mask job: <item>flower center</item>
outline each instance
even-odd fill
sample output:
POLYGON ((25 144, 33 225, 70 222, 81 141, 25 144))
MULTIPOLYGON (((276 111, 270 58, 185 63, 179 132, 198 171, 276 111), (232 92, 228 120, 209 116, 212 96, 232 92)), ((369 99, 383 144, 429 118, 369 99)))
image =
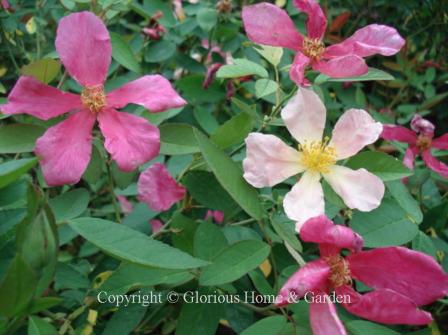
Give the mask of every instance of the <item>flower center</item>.
POLYGON ((302 46, 303 52, 305 55, 313 60, 319 60, 325 50, 325 46, 323 42, 319 39, 313 39, 306 37, 305 36, 303 42, 302 46))
POLYGON ((339 255, 333 255, 326 258, 325 259, 331 270, 330 281, 334 288, 336 288, 347 284, 351 285, 352 281, 348 262, 342 257, 339 255))
POLYGON ((419 135, 417 139, 416 145, 420 151, 424 151, 430 148, 431 146, 432 141, 431 137, 424 135, 419 135))
POLYGON ((84 87, 81 94, 81 100, 84 106, 88 108, 93 112, 96 113, 100 112, 102 108, 106 106, 106 97, 103 85, 97 85, 95 86, 84 87))
POLYGON ((327 136, 323 141, 314 141, 307 143, 305 142, 302 146, 300 143, 298 147, 302 154, 301 162, 307 169, 315 172, 324 173, 329 173, 329 167, 336 163, 336 152, 334 148, 328 145, 328 140, 327 136))

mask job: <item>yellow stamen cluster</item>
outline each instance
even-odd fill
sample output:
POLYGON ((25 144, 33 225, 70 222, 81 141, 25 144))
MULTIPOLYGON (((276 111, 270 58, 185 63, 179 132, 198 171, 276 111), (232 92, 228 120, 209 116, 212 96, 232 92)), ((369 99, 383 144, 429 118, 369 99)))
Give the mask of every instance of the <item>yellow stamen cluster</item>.
POLYGON ((306 169, 314 172, 323 173, 328 173, 330 167, 336 163, 336 152, 334 148, 328 145, 329 138, 325 138, 324 141, 314 141, 297 146, 299 150, 302 154, 301 163, 306 169))
POLYGON ((102 108, 106 106, 106 97, 103 85, 95 85, 97 86, 84 87, 81 94, 81 100, 84 106, 88 108, 93 112, 96 113, 100 112, 102 108))
POLYGON ((334 288, 336 288, 345 285, 352 285, 352 279, 350 273, 349 264, 344 258, 339 255, 333 255, 326 258, 325 259, 331 270, 330 281, 334 288))
POLYGON ((419 149, 420 151, 424 151, 430 148, 432 143, 432 139, 430 137, 423 135, 419 135, 417 139, 416 145, 419 149))
POLYGON ((303 53, 308 57, 314 60, 319 60, 324 52, 325 50, 325 46, 323 42, 319 39, 313 39, 306 37, 305 36, 303 42, 302 47, 303 53))

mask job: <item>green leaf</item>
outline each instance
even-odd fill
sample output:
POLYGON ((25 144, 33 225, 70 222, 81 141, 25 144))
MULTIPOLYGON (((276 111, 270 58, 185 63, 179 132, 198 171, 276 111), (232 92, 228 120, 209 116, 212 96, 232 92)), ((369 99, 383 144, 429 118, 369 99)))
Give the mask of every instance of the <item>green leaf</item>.
POLYGON ((356 335, 364 335, 368 334, 383 335, 399 335, 401 334, 386 327, 372 322, 360 320, 356 320, 345 323, 351 334, 356 335))
POLYGON ((204 158, 220 183, 232 197, 248 214, 257 219, 260 219, 263 215, 263 209, 258 198, 258 192, 243 179, 241 170, 239 166, 204 135, 195 128, 194 133, 204 158))
POLYGON ((238 279, 261 264, 268 256, 270 252, 270 247, 266 243, 256 240, 247 240, 245 241, 238 242, 226 248, 218 255, 217 255, 212 264, 204 268, 199 280, 200 285, 208 286, 219 285, 229 283, 238 279))
POLYGON ((195 153, 199 151, 198 145, 193 131, 193 127, 187 124, 168 123, 161 126, 160 127, 161 146, 160 153, 166 155, 182 155, 195 153))
POLYGON ((283 333, 283 331, 287 326, 287 320, 282 316, 271 316, 262 319, 252 325, 239 334, 244 335, 279 335, 283 333))
MULTIPOLYGON (((124 304, 119 307, 118 311, 115 312, 107 323, 101 335, 123 335, 132 334, 133 329, 136 328, 145 315, 148 306, 142 300, 142 304, 132 304, 126 305, 124 304)), ((143 292, 141 296, 143 296, 143 292)))
POLYGON ((412 249, 422 252, 423 252, 431 256, 436 260, 437 260, 437 250, 435 245, 433 241, 429 236, 424 233, 420 231, 419 231, 415 238, 412 241, 412 249))
POLYGON ((365 246, 370 247, 396 246, 401 245, 410 241, 415 237, 418 232, 418 226, 409 219, 408 215, 395 199, 384 198, 381 205, 376 209, 370 212, 360 212, 356 211, 353 215, 352 223, 352 228, 364 238, 365 246))
POLYGON ((278 84, 274 81, 269 79, 265 79, 264 78, 257 80, 255 83, 255 90, 256 96, 257 98, 261 98, 272 94, 276 92, 279 88, 278 84))
POLYGON ((91 218, 80 218, 69 221, 70 227, 76 231, 87 240, 112 256, 129 262, 146 266, 174 269, 185 269, 194 268, 206 265, 208 262, 193 257, 188 254, 156 240, 148 238, 147 236, 128 227, 106 220, 91 218))
POLYGON ((162 40, 151 44, 146 48, 145 55, 145 61, 152 63, 159 63, 164 61, 170 58, 175 54, 176 50, 176 46, 172 41, 162 40))
POLYGON ((412 196, 409 192, 406 186, 400 181, 394 181, 386 183, 386 187, 394 198, 407 213, 409 218, 415 223, 420 224, 423 220, 423 214, 420 208, 419 204, 412 196))
POLYGON ((29 312, 32 314, 38 313, 58 305, 65 301, 61 298, 55 297, 44 297, 36 299, 32 302, 29 312))
POLYGON ((59 222, 66 220, 75 218, 81 215, 87 208, 89 201, 89 192, 83 188, 79 188, 62 194, 54 198, 49 200, 49 204, 55 216, 56 221, 59 222))
POLYGON ((370 172, 376 175, 384 181, 389 181, 401 179, 408 176, 412 175, 412 171, 407 168, 397 159, 391 156, 381 152, 365 151, 367 152, 362 152, 354 156, 347 161, 346 166, 353 169, 357 169, 364 168, 370 172))
POLYGON ((0 188, 5 186, 16 180, 30 169, 35 166, 37 162, 37 158, 28 158, 24 159, 12 160, 5 163, 0 164, 0 188))
POLYGON ((196 231, 194 237, 194 255, 199 258, 207 260, 211 260, 214 258, 228 246, 227 240, 221 229, 216 226, 218 225, 208 222, 204 222, 199 225, 196 231))
POLYGON ((28 124, 11 124, 11 125, 0 126, 0 154, 21 153, 34 151, 35 141, 45 132, 45 128, 36 125, 28 124))
POLYGON ((23 66, 20 71, 22 75, 30 76, 46 84, 50 83, 54 79, 55 79, 59 72, 61 67, 60 61, 52 59, 46 58, 34 62, 30 64, 23 66))
POLYGON ((217 23, 218 19, 218 17, 216 9, 208 8, 203 8, 198 11, 197 16, 197 20, 198 24, 202 29, 206 31, 210 31, 217 23))
POLYGON ((177 231, 172 237, 173 246, 177 248, 190 254, 194 254, 194 247, 193 243, 195 233, 198 226, 198 223, 191 219, 178 212, 173 215, 171 227, 177 231))
POLYGON ((246 59, 234 59, 234 64, 225 65, 220 68, 216 74, 217 78, 235 78, 242 77, 250 75, 257 75, 266 79, 269 75, 265 68, 258 64, 253 62, 246 59))
POLYGON ((271 222, 274 229, 279 236, 293 248, 298 251, 302 253, 302 246, 298 239, 296 238, 297 234, 295 230, 295 223, 287 218, 286 216, 277 214, 278 215, 274 215, 271 222))
POLYGON ((43 319, 36 316, 31 316, 29 317, 28 330, 28 335, 54 335, 58 334, 58 333, 55 327, 43 319))
POLYGON ((268 61, 274 66, 277 67, 279 64, 281 60, 283 53, 283 48, 279 47, 275 47, 266 45, 257 45, 254 49, 260 54, 268 61))
POLYGON ((222 149, 225 149, 234 145, 241 143, 247 136, 252 129, 253 125, 253 121, 251 116, 244 112, 242 112, 234 116, 223 124, 212 134, 211 133, 210 139, 222 149))
POLYGON ((112 57, 120 64, 127 69, 137 73, 141 73, 141 68, 134 55, 128 43, 126 43, 118 33, 110 32, 111 41, 112 45, 112 57))
POLYGON ((364 75, 356 77, 336 78, 332 78, 327 76, 323 74, 318 75, 315 80, 315 84, 319 85, 326 82, 344 82, 367 81, 372 81, 377 80, 388 81, 396 79, 387 72, 374 68, 369 68, 369 72, 364 75))

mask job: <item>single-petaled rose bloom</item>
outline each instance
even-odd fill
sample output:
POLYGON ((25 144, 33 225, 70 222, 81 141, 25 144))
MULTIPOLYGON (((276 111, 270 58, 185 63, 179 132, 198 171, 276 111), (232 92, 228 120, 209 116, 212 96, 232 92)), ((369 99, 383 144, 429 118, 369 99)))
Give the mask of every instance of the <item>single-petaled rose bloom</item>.
POLYGON ((47 85, 31 77, 21 76, 9 95, 7 104, 0 108, 6 114, 29 114, 45 121, 69 112, 68 118, 47 130, 36 142, 35 153, 39 156, 44 178, 49 186, 78 183, 88 164, 91 156, 92 137, 91 133, 96 120, 105 139, 105 147, 122 171, 130 171, 157 156, 160 148, 159 129, 144 118, 116 110, 131 103, 141 105, 153 112, 159 112, 187 104, 174 90, 168 80, 159 75, 147 75, 126 84, 119 88, 106 93, 104 89, 104 85, 111 60, 111 41, 106 27, 98 17, 89 12, 79 12, 67 16, 61 19, 58 26, 55 46, 61 60, 69 74, 83 87, 81 95, 72 94, 47 85))
POLYGON ((166 167, 161 163, 155 163, 149 167, 142 173, 140 174, 138 182, 138 199, 142 202, 146 203, 148 207, 155 211, 163 211, 167 210, 175 203, 181 200, 185 196, 186 190, 182 185, 178 184, 174 178, 170 174, 166 167))
POLYGON ((448 150, 448 133, 434 139, 434 134, 435 126, 429 121, 416 114, 411 121, 411 130, 401 126, 391 125, 384 125, 381 137, 384 139, 407 143, 409 146, 405 153, 403 162, 409 169, 413 170, 416 156, 420 154, 424 161, 426 166, 444 178, 448 178, 448 166, 437 159, 431 154, 431 149, 448 150))
POLYGON ((353 170, 344 166, 336 165, 336 161, 343 160, 356 154, 367 145, 375 142, 381 133, 382 129, 381 123, 375 122, 366 111, 358 109, 351 109, 346 111, 337 122, 334 128, 331 140, 323 135, 326 119, 326 109, 319 97, 311 90, 302 87, 283 109, 281 113, 282 118, 288 130, 299 143, 298 150, 289 147, 280 139, 275 136, 258 133, 251 133, 246 139, 247 156, 243 162, 244 172, 244 178, 256 188, 271 187, 293 176, 303 172, 301 178, 286 195, 283 202, 284 210, 289 218, 296 221, 296 229, 298 233, 302 224, 308 219, 323 214, 325 208, 323 191, 320 181, 322 176, 341 198, 349 208, 364 211, 370 211, 378 207, 383 197, 385 188, 383 182, 376 176, 364 169, 353 170))
POLYGON ((157 219, 152 219, 154 220, 150 220, 150 224, 152 228, 152 232, 155 233, 156 233, 162 229, 164 224, 163 223, 162 221, 157 219))
POLYGON ((396 54, 403 46, 405 42, 395 29, 384 25, 372 24, 360 29, 343 42, 326 47, 323 40, 327 23, 327 18, 318 3, 314 0, 294 0, 295 7, 309 16, 306 23, 307 36, 303 36, 297 31, 294 23, 285 11, 271 3, 262 3, 244 7, 242 14, 244 26, 249 39, 256 43, 287 48, 291 49, 297 52, 290 70, 290 78, 299 85, 307 85, 308 83, 304 73, 306 68, 311 67, 315 70, 334 78, 358 76, 368 73, 368 68, 363 58, 377 54, 388 56, 396 54))
POLYGON ((205 216, 204 220, 213 219, 216 223, 221 224, 224 220, 224 214, 222 211, 216 210, 208 210, 205 216))
POLYGON ((319 244, 321 257, 308 263, 291 276, 281 289, 277 298, 277 305, 282 306, 304 297, 310 302, 310 322, 314 335, 347 335, 346 330, 337 315, 335 306, 329 295, 334 293, 338 302, 351 313, 363 318, 377 322, 388 324, 424 325, 432 321, 431 314, 417 308, 431 303, 445 296, 448 292, 448 276, 434 259, 426 254, 401 247, 388 247, 362 251, 363 239, 347 227, 333 224, 325 215, 307 220, 302 228, 301 235, 302 240, 319 244), (353 279, 360 281, 374 290, 362 295, 353 289, 353 279), (341 249, 349 249, 352 253, 345 257, 340 254, 341 249))
POLYGON ((133 208, 133 207, 132 203, 128 201, 126 197, 121 195, 118 195, 117 198, 121 208, 121 210, 124 214, 128 214, 132 212, 133 208))

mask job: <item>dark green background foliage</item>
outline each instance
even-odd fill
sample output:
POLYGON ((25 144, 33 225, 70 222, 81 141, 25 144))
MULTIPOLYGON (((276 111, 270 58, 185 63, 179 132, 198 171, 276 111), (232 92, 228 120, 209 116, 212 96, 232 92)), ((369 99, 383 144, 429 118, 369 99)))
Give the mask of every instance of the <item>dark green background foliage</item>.
MULTIPOLYGON (((262 57, 246 37, 242 28, 241 7, 254 1, 233 1, 231 12, 217 11, 215 1, 184 2, 185 20, 177 20, 170 1, 155 0, 131 1, 50 0, 46 1, 10 1, 12 10, 0 10, 0 103, 4 103, 19 74, 33 75, 45 82, 77 93, 81 89, 73 80, 64 76, 54 48, 55 33, 58 20, 71 12, 90 10, 103 17, 111 34, 113 55, 106 91, 144 74, 162 73, 190 103, 184 109, 152 114, 140 107, 128 106, 127 111, 143 116, 161 128, 162 154, 154 161, 165 162, 171 172, 188 190, 187 197, 167 212, 155 213, 136 200, 136 181, 139 173, 122 173, 108 159, 96 130, 92 160, 80 183, 73 186, 50 188, 45 185, 38 163, 32 152, 36 138, 59 120, 41 121, 27 115, 1 116, 0 143, 0 334, 178 334, 210 335, 215 334, 310 334, 307 304, 302 302, 281 310, 267 304, 199 304, 167 303, 166 292, 198 291, 204 294, 273 294, 299 266, 285 247, 284 240, 307 261, 318 257, 316 246, 301 243, 294 232, 294 223, 284 217, 281 202, 293 181, 288 181, 272 189, 255 190, 242 179, 241 161, 245 156, 244 139, 251 130, 273 133, 294 144, 279 118, 270 116, 277 98, 283 103, 295 90, 285 67, 292 62, 292 53, 285 49, 278 65, 271 57, 262 57), (162 304, 120 306, 97 303, 97 293, 103 290, 115 295, 136 292, 162 294, 162 304), (222 69, 207 91, 201 88, 209 62, 225 63, 223 57, 216 52, 207 60, 208 49, 200 43, 205 38, 232 55, 239 67, 222 69), (158 22, 167 29, 160 40, 152 40, 141 33, 158 11, 164 13, 158 22), (225 219, 221 226, 203 219, 208 209, 224 211, 225 219), (121 214, 116 195, 126 196, 135 206, 130 214, 121 214), (153 234, 149 220, 159 218, 167 225, 161 232, 153 234), (233 85, 234 94, 229 100, 229 82, 233 85), (249 80, 231 79, 251 74, 249 80)), ((386 72, 371 71, 369 78, 380 80, 342 83, 320 76, 314 86, 327 105, 329 130, 344 109, 353 107, 367 109, 378 121, 407 125, 416 112, 436 123, 436 136, 448 132, 447 1, 386 0, 366 1, 324 1, 330 25, 326 39, 333 44, 366 24, 381 23, 396 27, 407 40, 407 46, 395 57, 375 57, 368 60, 370 66, 386 72)), ((448 271, 448 182, 426 169, 420 160, 406 187, 399 180, 412 174, 400 163, 405 149, 401 144, 380 142, 346 164, 363 166, 383 179, 387 187, 385 199, 379 208, 367 214, 348 210, 338 196, 326 187, 327 214, 338 223, 346 222, 365 239, 366 247, 404 245, 431 255, 448 271)), ((426 307, 437 321, 427 327, 384 326, 361 320, 341 310, 340 315, 351 335, 386 335, 399 334, 432 335, 448 333, 448 302, 446 298, 426 307)), ((306 17, 295 10, 290 2, 285 7, 303 32, 306 17)), ((439 152, 437 157, 446 162, 447 152, 439 152)))

